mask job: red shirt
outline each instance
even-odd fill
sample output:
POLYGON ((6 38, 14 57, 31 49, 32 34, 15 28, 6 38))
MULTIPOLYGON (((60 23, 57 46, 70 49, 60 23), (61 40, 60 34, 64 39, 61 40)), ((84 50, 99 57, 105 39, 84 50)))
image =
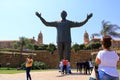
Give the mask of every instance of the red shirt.
POLYGON ((67 60, 63 60, 63 65, 67 65, 67 60))

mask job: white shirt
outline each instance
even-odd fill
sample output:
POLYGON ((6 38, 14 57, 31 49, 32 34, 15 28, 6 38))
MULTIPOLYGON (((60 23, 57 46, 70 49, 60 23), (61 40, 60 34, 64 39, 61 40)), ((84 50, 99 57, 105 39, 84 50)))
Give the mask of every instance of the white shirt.
POLYGON ((117 61, 119 60, 119 57, 115 51, 110 51, 102 50, 98 52, 97 59, 98 57, 101 61, 101 64, 99 64, 98 70, 101 70, 108 74, 112 76, 118 77, 119 75, 119 73, 118 73, 116 65, 117 65, 117 61))
POLYGON ((92 61, 88 61, 89 63, 90 68, 94 67, 93 66, 93 65, 92 61))
POLYGON ((70 67, 70 62, 69 63, 68 61, 67 66, 70 67))
POLYGON ((62 67, 63 66, 63 62, 62 61, 59 63, 59 67, 62 67))

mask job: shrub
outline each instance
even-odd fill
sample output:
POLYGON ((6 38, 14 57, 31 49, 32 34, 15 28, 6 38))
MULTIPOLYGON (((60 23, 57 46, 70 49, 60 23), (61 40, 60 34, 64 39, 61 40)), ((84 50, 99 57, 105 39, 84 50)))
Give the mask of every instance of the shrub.
POLYGON ((72 50, 76 52, 80 50, 80 48, 79 44, 75 44, 72 46, 72 50))
MULTIPOLYGON (((38 61, 34 61, 32 67, 33 70, 40 69, 47 69, 48 68, 46 64, 44 62, 38 61)), ((22 69, 25 69, 25 62, 22 64, 21 65, 22 69)))
POLYGON ((47 48, 48 52, 49 51, 52 55, 56 49, 56 46, 54 44, 50 43, 47 48))

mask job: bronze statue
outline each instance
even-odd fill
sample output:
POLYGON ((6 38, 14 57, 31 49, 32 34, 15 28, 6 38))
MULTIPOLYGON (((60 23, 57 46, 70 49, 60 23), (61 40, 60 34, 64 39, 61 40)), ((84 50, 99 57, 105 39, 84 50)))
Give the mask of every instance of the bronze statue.
POLYGON ((61 21, 47 22, 41 15, 41 13, 36 12, 36 16, 42 21, 44 25, 52 27, 56 27, 57 31, 57 46, 59 55, 60 61, 65 58, 66 59, 70 61, 71 46, 71 33, 70 28, 80 27, 84 25, 92 16, 93 14, 92 13, 86 16, 88 17, 82 22, 74 22, 66 19, 67 15, 67 12, 63 10, 61 13, 61 16, 62 20, 61 21))

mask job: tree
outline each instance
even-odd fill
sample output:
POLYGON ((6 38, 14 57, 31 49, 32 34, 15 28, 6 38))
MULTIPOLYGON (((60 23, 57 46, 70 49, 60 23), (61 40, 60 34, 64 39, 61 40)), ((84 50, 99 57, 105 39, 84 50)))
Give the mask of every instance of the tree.
POLYGON ((99 49, 101 47, 101 43, 99 42, 95 42, 91 44, 89 44, 91 50, 92 49, 99 49))
POLYGON ((34 50, 35 48, 34 49, 34 44, 30 43, 26 45, 26 48, 30 50, 34 50))
POLYGON ((74 44, 72 47, 72 49, 75 53, 79 51, 80 49, 80 48, 79 44, 74 44))
POLYGON ((25 45, 26 47, 27 43, 30 43, 30 40, 24 37, 20 37, 19 40, 18 45, 19 43, 20 49, 20 56, 19 67, 21 64, 22 54, 24 47, 25 45))
POLYGON ((51 43, 48 45, 48 46, 47 50, 51 53, 49 54, 53 54, 56 49, 57 49, 55 45, 51 43))
POLYGON ((94 39, 95 36, 100 36, 100 34, 98 33, 94 33, 91 35, 91 39, 94 39))
POLYGON ((14 42, 16 43, 13 43, 13 47, 14 49, 18 49, 19 45, 18 46, 18 42, 14 42))
POLYGON ((84 50, 85 48, 85 44, 81 44, 79 45, 80 49, 80 50, 84 50))
POLYGON ((120 33, 119 33, 116 31, 120 29, 120 27, 119 26, 115 24, 112 24, 108 21, 104 21, 103 19, 102 24, 102 28, 100 32, 101 33, 96 33, 92 34, 92 38, 93 40, 94 36, 102 36, 103 38, 104 35, 108 35, 114 38, 120 38, 120 33))
POLYGON ((108 35, 112 37, 120 38, 120 33, 117 32, 118 28, 119 30, 120 28, 119 26, 114 24, 110 24, 110 22, 106 21, 106 23, 103 19, 102 24, 102 31, 101 29, 100 33, 102 36, 107 35, 108 35))
POLYGON ((19 41, 18 43, 20 47, 20 51, 21 53, 26 45, 31 43, 31 40, 27 38, 23 37, 21 37, 20 36, 19 41))

